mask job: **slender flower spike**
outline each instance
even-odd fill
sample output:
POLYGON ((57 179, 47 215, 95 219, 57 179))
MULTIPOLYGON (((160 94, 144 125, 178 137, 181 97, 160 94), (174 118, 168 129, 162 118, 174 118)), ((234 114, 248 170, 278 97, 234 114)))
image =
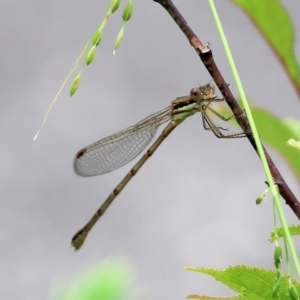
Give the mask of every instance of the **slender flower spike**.
POLYGON ((96 50, 96 46, 92 46, 92 47, 86 57, 86 65, 89 65, 94 59, 96 50))
POLYGON ((131 18, 133 11, 133 2, 131 1, 129 2, 128 2, 124 9, 122 16, 123 21, 126 22, 131 18))
POLYGON ((70 96, 72 97, 74 95, 78 88, 80 81, 80 75, 77 75, 74 79, 71 85, 70 90, 70 96))
POLYGON ((92 44, 97 47, 100 43, 102 39, 103 33, 102 29, 98 29, 94 34, 91 40, 92 44))
POLYGON ((114 13, 119 7, 121 0, 113 0, 113 3, 111 7, 111 13, 114 13))
POLYGON ((115 55, 116 51, 120 45, 122 41, 124 33, 124 27, 125 29, 124 25, 123 25, 119 33, 115 42, 114 51, 113 50, 113 55, 115 55))

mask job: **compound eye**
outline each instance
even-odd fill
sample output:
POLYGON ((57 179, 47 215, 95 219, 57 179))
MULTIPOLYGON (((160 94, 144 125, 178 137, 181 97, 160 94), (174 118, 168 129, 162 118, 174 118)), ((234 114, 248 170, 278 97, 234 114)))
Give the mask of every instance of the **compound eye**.
POLYGON ((197 98, 200 94, 200 93, 199 89, 195 88, 192 88, 190 92, 190 96, 194 99, 197 98))

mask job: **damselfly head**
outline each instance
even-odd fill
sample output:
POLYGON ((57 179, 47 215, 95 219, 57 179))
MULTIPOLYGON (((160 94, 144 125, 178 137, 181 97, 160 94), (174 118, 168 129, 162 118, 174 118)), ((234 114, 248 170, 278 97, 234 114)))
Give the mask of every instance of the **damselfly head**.
POLYGON ((199 89, 200 91, 203 99, 208 100, 215 98, 216 94, 215 96, 215 86, 213 84, 209 83, 207 84, 199 87, 199 89))
POLYGON ((204 85, 199 87, 200 88, 195 88, 191 89, 190 93, 190 97, 196 102, 199 104, 200 104, 206 101, 214 99, 216 97, 215 93, 215 89, 214 85, 213 85, 209 83, 209 84, 204 85))

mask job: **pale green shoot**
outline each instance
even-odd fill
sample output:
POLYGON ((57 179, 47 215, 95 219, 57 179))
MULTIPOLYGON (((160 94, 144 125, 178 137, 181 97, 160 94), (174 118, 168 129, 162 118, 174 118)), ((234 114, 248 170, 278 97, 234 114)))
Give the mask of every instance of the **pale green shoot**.
MULTIPOLYGON (((75 63, 75 65, 65 79, 62 85, 55 96, 47 110, 44 118, 42 123, 33 139, 35 141, 44 126, 52 108, 69 79, 77 69, 81 66, 80 70, 74 79, 71 85, 70 90, 70 96, 73 96, 77 90, 79 85, 81 74, 85 65, 89 65, 93 60, 95 56, 96 48, 100 43, 102 39, 103 34, 103 30, 111 14, 113 14, 118 8, 120 4, 120 0, 111 0, 102 21, 99 25, 97 29, 89 40, 84 47, 81 53, 75 63), (83 57, 87 57, 84 61, 83 57)), ((122 15, 124 23, 128 21, 132 13, 133 9, 133 5, 132 0, 130 1, 125 8, 123 14, 123 16, 126 11, 125 17, 126 21, 122 15)))
POLYGON ((245 93, 243 89, 241 81, 239 77, 238 72, 233 59, 226 37, 224 32, 213 0, 208 0, 210 6, 225 50, 231 68, 244 106, 253 134, 258 151, 259 156, 260 156, 270 189, 273 197, 273 201, 275 205, 283 228, 285 233, 285 239, 290 250, 293 258, 298 276, 300 279, 300 267, 298 259, 293 242, 290 235, 286 219, 279 199, 278 188, 274 182, 259 138, 250 108, 247 101, 245 93))

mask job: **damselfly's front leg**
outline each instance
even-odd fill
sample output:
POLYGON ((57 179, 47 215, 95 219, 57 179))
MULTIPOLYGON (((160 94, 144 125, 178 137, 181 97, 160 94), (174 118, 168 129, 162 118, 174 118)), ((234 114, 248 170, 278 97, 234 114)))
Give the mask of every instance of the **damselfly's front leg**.
POLYGON ((211 130, 217 138, 238 138, 245 137, 245 134, 243 132, 239 133, 228 133, 228 129, 216 125, 212 120, 207 113, 208 110, 215 114, 219 118, 223 121, 228 121, 234 117, 234 115, 227 118, 222 115, 215 110, 210 106, 212 102, 221 102, 225 100, 222 98, 217 98, 215 92, 215 88, 213 84, 208 84, 197 88, 193 88, 190 92, 190 97, 199 104, 199 110, 202 115, 202 120, 203 126, 205 130, 211 130))

